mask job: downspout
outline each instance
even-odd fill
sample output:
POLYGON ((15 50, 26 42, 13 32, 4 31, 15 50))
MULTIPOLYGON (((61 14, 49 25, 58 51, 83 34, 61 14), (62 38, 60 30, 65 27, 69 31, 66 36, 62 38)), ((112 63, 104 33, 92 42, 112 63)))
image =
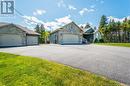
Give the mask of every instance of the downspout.
POLYGON ((28 46, 27 43, 27 33, 26 36, 26 46, 28 46))
POLYGON ((39 37, 41 35, 38 35, 38 40, 37 38, 38 42, 38 46, 40 44, 39 37))

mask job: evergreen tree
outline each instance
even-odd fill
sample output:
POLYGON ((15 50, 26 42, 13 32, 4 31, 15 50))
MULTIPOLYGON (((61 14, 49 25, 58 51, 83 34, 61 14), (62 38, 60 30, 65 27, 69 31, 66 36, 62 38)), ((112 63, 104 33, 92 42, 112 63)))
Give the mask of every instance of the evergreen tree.
POLYGON ((91 25, 88 23, 87 23, 84 28, 87 29, 87 28, 91 28, 91 25))
POLYGON ((122 30, 124 34, 123 35, 123 42, 125 42, 126 44, 127 40, 127 19, 126 17, 122 24, 122 30))
POLYGON ((120 33, 121 29, 121 22, 119 20, 116 24, 117 33, 118 35, 117 34, 118 41, 116 42, 120 43, 121 41, 121 31, 120 33))
POLYGON ((104 14, 101 18, 99 26, 99 30, 100 29, 106 26, 107 24, 107 18, 104 14))
POLYGON ((36 32, 40 34, 39 39, 39 43, 45 43, 45 30, 44 25, 39 26, 41 25, 36 25, 35 30, 36 32))
POLYGON ((46 43, 46 34, 44 33, 46 33, 44 25, 43 24, 40 26, 41 32, 41 36, 42 40, 41 38, 42 43, 46 43))
POLYGON ((130 42, 130 19, 129 21, 126 17, 123 22, 119 21, 114 21, 114 19, 109 21, 107 24, 107 18, 104 16, 102 16, 99 27, 99 31, 101 34, 102 38, 104 42, 112 42, 116 43, 119 42, 117 43, 126 42, 124 43, 129 42, 130 42))
POLYGON ((40 26, 37 24, 35 28, 35 32, 39 33, 40 35, 40 26))
POLYGON ((97 30, 97 27, 94 27, 94 30, 97 30))
POLYGON ((107 39, 105 37, 106 33, 105 35, 106 32, 105 31, 107 24, 107 18, 104 14, 101 18, 99 26, 99 31, 102 37, 102 41, 103 40, 107 39))

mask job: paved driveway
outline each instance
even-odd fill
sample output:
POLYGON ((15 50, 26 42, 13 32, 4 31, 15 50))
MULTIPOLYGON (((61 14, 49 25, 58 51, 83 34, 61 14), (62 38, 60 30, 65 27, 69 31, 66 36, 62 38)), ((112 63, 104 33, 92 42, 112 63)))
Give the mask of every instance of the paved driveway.
POLYGON ((0 49, 0 51, 5 52, 13 53, 17 54, 30 56, 39 57, 55 61, 61 63, 69 65, 75 67, 93 72, 99 74, 104 75, 112 79, 118 80, 119 81, 130 85, 130 48, 119 47, 115 47, 95 45, 42 45, 38 46, 32 46, 24 47, 6 48, 0 49))

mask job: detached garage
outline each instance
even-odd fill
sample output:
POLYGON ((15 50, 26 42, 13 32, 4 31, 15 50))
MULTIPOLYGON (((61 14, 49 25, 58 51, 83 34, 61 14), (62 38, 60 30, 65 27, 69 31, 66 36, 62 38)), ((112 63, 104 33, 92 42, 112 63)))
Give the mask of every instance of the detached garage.
POLYGON ((4 47, 17 46, 24 46, 31 45, 35 45, 40 44, 38 42, 38 38, 39 34, 33 31, 28 29, 25 27, 18 25, 7 23, 0 23, 0 47, 4 47))

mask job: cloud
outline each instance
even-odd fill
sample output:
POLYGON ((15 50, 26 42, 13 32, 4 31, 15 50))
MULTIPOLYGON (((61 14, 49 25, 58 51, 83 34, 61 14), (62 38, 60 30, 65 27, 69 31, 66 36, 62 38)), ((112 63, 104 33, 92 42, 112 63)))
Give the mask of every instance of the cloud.
POLYGON ((87 14, 88 13, 96 11, 95 10, 91 8, 92 9, 84 8, 83 9, 79 11, 79 13, 82 17, 86 11, 87 14))
POLYGON ((105 3, 105 0, 89 0, 92 1, 97 2, 101 4, 105 3))
POLYGON ((72 16, 69 15, 61 18, 58 18, 53 21, 44 23, 45 28, 49 29, 50 30, 54 30, 61 27, 62 26, 71 22, 72 20, 69 18, 72 16))
POLYGON ((77 26, 82 27, 80 26, 84 27, 87 25, 85 24, 80 24, 77 26))
POLYGON ((34 14, 33 15, 37 16, 38 15, 42 15, 46 13, 46 10, 38 9, 32 13, 34 14))
POLYGON ((73 7, 75 6, 70 5, 68 6, 69 10, 76 10, 78 8, 73 7))
MULTIPOLYGON (((85 24, 80 24, 77 26, 81 27, 82 25, 83 29, 85 27, 87 23, 83 23, 85 24)), ((88 22, 88 24, 92 27, 94 27, 92 22, 88 22)))
POLYGON ((45 28, 49 29, 50 30, 54 30, 61 27, 62 26, 71 22, 73 21, 70 19, 72 17, 69 15, 61 18, 58 18, 53 21, 44 23, 45 28))
POLYGON ((44 26, 47 30, 52 31, 60 27, 60 23, 53 21, 52 22, 48 22, 44 23, 44 26))
POLYGON ((31 25, 34 24, 32 25, 40 24, 44 24, 44 22, 33 16, 22 16, 24 19, 25 23, 29 24, 27 25, 31 25))
POLYGON ((103 4, 104 2, 104 0, 101 0, 100 3, 103 4))
POLYGON ((116 22, 121 21, 119 22, 124 22, 122 21, 126 18, 116 18, 112 16, 109 16, 108 19, 108 21, 114 20, 116 22))
POLYGON ((116 22, 122 22, 126 19, 124 18, 130 19, 130 16, 122 18, 116 18, 112 16, 108 16, 110 17, 106 17, 108 18, 108 22, 112 20, 114 20, 116 22))
POLYGON ((66 7, 66 5, 64 1, 65 0, 60 0, 57 4, 58 7, 66 7))
POLYGON ((72 20, 69 18, 72 16, 69 15, 67 16, 66 16, 62 18, 54 19, 59 23, 66 24, 71 22, 72 20))
POLYGON ((95 5, 91 5, 90 8, 95 8, 95 5))
POLYGON ((30 26, 28 27, 33 26, 34 26, 38 24, 43 24, 46 29, 47 30, 51 31, 56 29, 62 26, 71 22, 73 21, 70 19, 72 17, 69 15, 67 16, 65 16, 61 18, 58 18, 53 21, 48 22, 44 22, 41 20, 33 16, 23 16, 24 20, 24 22, 28 25, 30 26))

